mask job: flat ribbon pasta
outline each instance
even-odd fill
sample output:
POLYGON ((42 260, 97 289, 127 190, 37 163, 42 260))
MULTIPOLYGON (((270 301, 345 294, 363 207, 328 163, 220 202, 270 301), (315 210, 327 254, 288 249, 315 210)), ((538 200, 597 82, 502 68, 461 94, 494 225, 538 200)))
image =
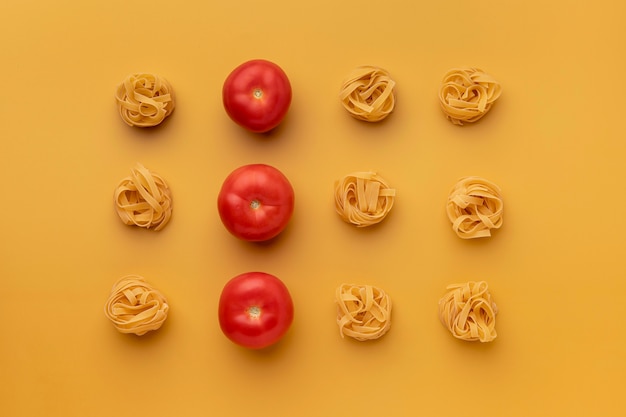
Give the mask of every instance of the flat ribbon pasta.
POLYGON ((393 205, 396 193, 396 189, 391 189, 385 180, 374 172, 356 172, 346 176, 335 183, 335 207, 337 212, 345 222, 351 223, 359 227, 366 227, 380 222, 387 216, 393 205))
POLYGON ((341 337, 348 336, 360 341, 372 340, 379 338, 389 331, 392 305, 389 295, 380 289, 369 285, 359 285, 341 284, 336 290, 336 301, 338 308, 337 323, 339 327, 341 337))
POLYGON ((173 90, 168 81, 154 74, 148 74, 141 73, 129 75, 118 87, 116 93, 116 99, 120 116, 129 126, 146 127, 152 127, 159 124, 172 113, 175 107, 175 103, 173 90))
POLYGON ((150 171, 138 162, 131 171, 131 175, 123 179, 116 188, 114 197, 117 214, 126 225, 133 225, 158 231, 162 229, 169 222, 172 212, 172 202, 171 191, 162 177, 150 171))
POLYGON ((343 82, 340 92, 340 99, 343 105, 352 116, 360 120, 371 122, 377 122, 382 120, 388 116, 393 110, 395 105, 395 92, 394 94, 395 83, 391 78, 388 72, 383 69, 372 66, 360 66, 353 70, 343 82))
POLYGON ((122 278, 115 283, 105 306, 105 314, 112 322, 118 331, 122 333, 133 333, 139 336, 143 335, 149 331, 153 331, 159 329, 167 318, 169 306, 164 295, 147 283, 143 277, 136 275, 130 275, 122 278))
POLYGON ((471 281, 463 284, 454 284, 447 286, 448 292, 439 300, 439 317, 441 322, 456 338, 467 341, 491 342, 498 336, 495 327, 495 321, 498 310, 496 305, 492 300, 489 292, 487 283, 483 281, 479 282, 471 281))
POLYGON ((501 95, 501 85, 490 75, 477 68, 455 68, 447 72, 444 77, 439 92, 439 98, 442 109, 450 121, 457 125, 463 125, 464 122, 475 122, 484 116, 491 108, 494 103, 501 95))
POLYGON ((497 229, 501 227, 503 222, 503 202, 499 187, 486 179, 475 177, 466 177, 459 180, 450 193, 447 203, 447 215, 452 224, 452 228, 459 237, 465 239, 487 237, 491 236, 491 229, 497 229))

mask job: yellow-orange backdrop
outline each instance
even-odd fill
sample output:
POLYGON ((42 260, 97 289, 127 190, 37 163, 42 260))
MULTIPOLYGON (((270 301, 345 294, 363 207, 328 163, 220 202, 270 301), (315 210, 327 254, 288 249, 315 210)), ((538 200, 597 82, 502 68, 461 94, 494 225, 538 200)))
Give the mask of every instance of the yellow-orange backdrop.
POLYGON ((626 4, 615 0, 581 1, 316 1, 76 1, 4 0, 0 6, 1 105, 0 328, 0 416, 206 416, 456 416, 621 416, 626 346, 626 283, 623 266, 625 147, 621 82, 625 62, 626 4), (219 221, 215 200, 222 181, 233 168, 252 161, 275 165, 291 179, 296 193, 296 212, 285 234, 269 245, 250 244, 231 238, 219 221), (273 349, 257 353, 234 346, 221 333, 215 316, 220 289, 230 277, 252 269, 277 274, 289 287, 297 309, 294 324, 286 338, 273 349), (221 105, 221 84, 233 67, 253 57, 273 60, 289 74, 295 95, 286 121, 269 136, 246 133, 228 119, 221 105), (489 345, 456 341, 437 321, 437 303, 448 283, 486 279, 499 309, 497 339, 489 345), (488 240, 462 241, 452 232, 444 211, 447 194, 458 177, 480 174, 501 186, 505 203, 504 226, 488 240), (123 226, 112 209, 113 189, 137 161, 161 174, 172 187, 175 215, 160 233, 123 226), (103 307, 111 286, 122 274, 141 274, 167 295, 172 311, 162 330, 141 338, 119 334, 104 317, 103 307), (334 290, 341 282, 368 283, 385 288, 394 301, 392 331, 370 344, 340 338, 335 321, 334 290), (446 120, 438 106, 437 89, 447 69, 465 65, 481 67, 501 81, 504 95, 480 123, 459 128, 446 120), (375 169, 397 189, 396 205, 385 222, 371 229, 356 229, 342 222, 333 210, 332 182, 349 172, 375 169), (170 80, 179 100, 174 115, 159 128, 144 131, 124 125, 112 99, 118 82, 133 72, 154 72, 170 80), (336 98, 343 77, 357 64, 387 68, 397 82, 397 110, 382 124, 367 124, 350 118, 336 98))

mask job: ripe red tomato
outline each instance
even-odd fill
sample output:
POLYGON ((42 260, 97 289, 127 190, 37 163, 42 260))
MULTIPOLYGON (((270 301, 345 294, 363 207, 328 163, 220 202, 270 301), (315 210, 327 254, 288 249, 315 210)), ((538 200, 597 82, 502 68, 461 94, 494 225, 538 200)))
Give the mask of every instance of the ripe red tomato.
POLYGON ((289 109, 292 97, 292 89, 288 78, 284 71, 277 65, 269 61, 263 60, 251 60, 240 65, 232 71, 225 81, 223 87, 223 103, 226 111, 230 118, 241 126, 253 132, 259 133, 268 132, 280 124, 289 109))
POLYGON ((285 284, 275 276, 261 272, 248 272, 232 278, 225 286, 220 297, 218 309, 218 316, 221 329, 230 340, 239 345, 253 349, 261 349, 274 344, 280 340, 288 330, 292 324, 294 312, 293 301, 285 284))
POLYGON ((252 164, 239 167, 235 170, 225 179, 218 196, 218 209, 221 220, 228 231, 235 236, 246 241, 264 241, 274 238, 286 227, 293 213, 295 200, 294 191, 288 179, 277 169, 271 166, 263 164, 252 164))

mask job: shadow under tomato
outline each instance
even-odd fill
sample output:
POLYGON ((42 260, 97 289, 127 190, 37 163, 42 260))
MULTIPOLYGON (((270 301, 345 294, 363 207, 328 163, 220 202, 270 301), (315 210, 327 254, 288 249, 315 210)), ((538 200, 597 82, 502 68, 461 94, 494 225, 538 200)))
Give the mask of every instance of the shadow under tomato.
POLYGON ((274 128, 266 132, 254 132, 247 130, 241 126, 237 126, 238 128, 243 129, 245 135, 248 139, 263 142, 283 140, 286 136, 285 131, 289 128, 290 120, 289 114, 287 114, 280 124, 274 128))
POLYGON ((289 241, 292 230, 292 225, 288 224, 278 235, 270 239, 262 241, 249 241, 232 236, 235 241, 235 244, 240 247, 241 250, 248 252, 255 252, 259 251, 266 253, 270 251, 277 250, 289 241))
POLYGON ((228 340, 226 342, 230 343, 236 354, 249 360, 255 362, 260 361, 265 362, 269 360, 275 360, 276 358, 280 358, 284 356, 285 352, 289 350, 291 345, 293 328, 290 328, 284 336, 277 342, 267 347, 259 349, 252 349, 240 346, 228 340))

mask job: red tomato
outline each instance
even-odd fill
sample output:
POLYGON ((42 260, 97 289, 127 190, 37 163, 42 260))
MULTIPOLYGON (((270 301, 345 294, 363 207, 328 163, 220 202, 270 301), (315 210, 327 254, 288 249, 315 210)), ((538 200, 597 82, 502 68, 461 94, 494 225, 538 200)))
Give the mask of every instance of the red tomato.
POLYGON ((289 329, 293 320, 294 309, 292 299, 288 290, 284 283, 275 276, 261 272, 248 272, 232 278, 225 286, 220 297, 218 311, 218 316, 221 329, 230 340, 239 345, 253 349, 261 349, 274 344, 280 340, 289 329))
POLYGON ((218 196, 218 209, 220 217, 224 225, 230 233, 239 238, 248 241, 265 241, 273 238, 283 231, 291 218, 294 208, 294 191, 288 179, 277 169, 271 166, 263 164, 253 164, 240 167, 233 171, 224 182, 218 196))
POLYGON ((233 121, 252 132, 261 133, 269 131, 279 125, 288 111, 292 97, 292 89, 288 78, 282 69, 274 63, 264 60, 252 60, 242 64, 233 70, 224 82, 223 89, 223 103, 227 113, 233 121))

